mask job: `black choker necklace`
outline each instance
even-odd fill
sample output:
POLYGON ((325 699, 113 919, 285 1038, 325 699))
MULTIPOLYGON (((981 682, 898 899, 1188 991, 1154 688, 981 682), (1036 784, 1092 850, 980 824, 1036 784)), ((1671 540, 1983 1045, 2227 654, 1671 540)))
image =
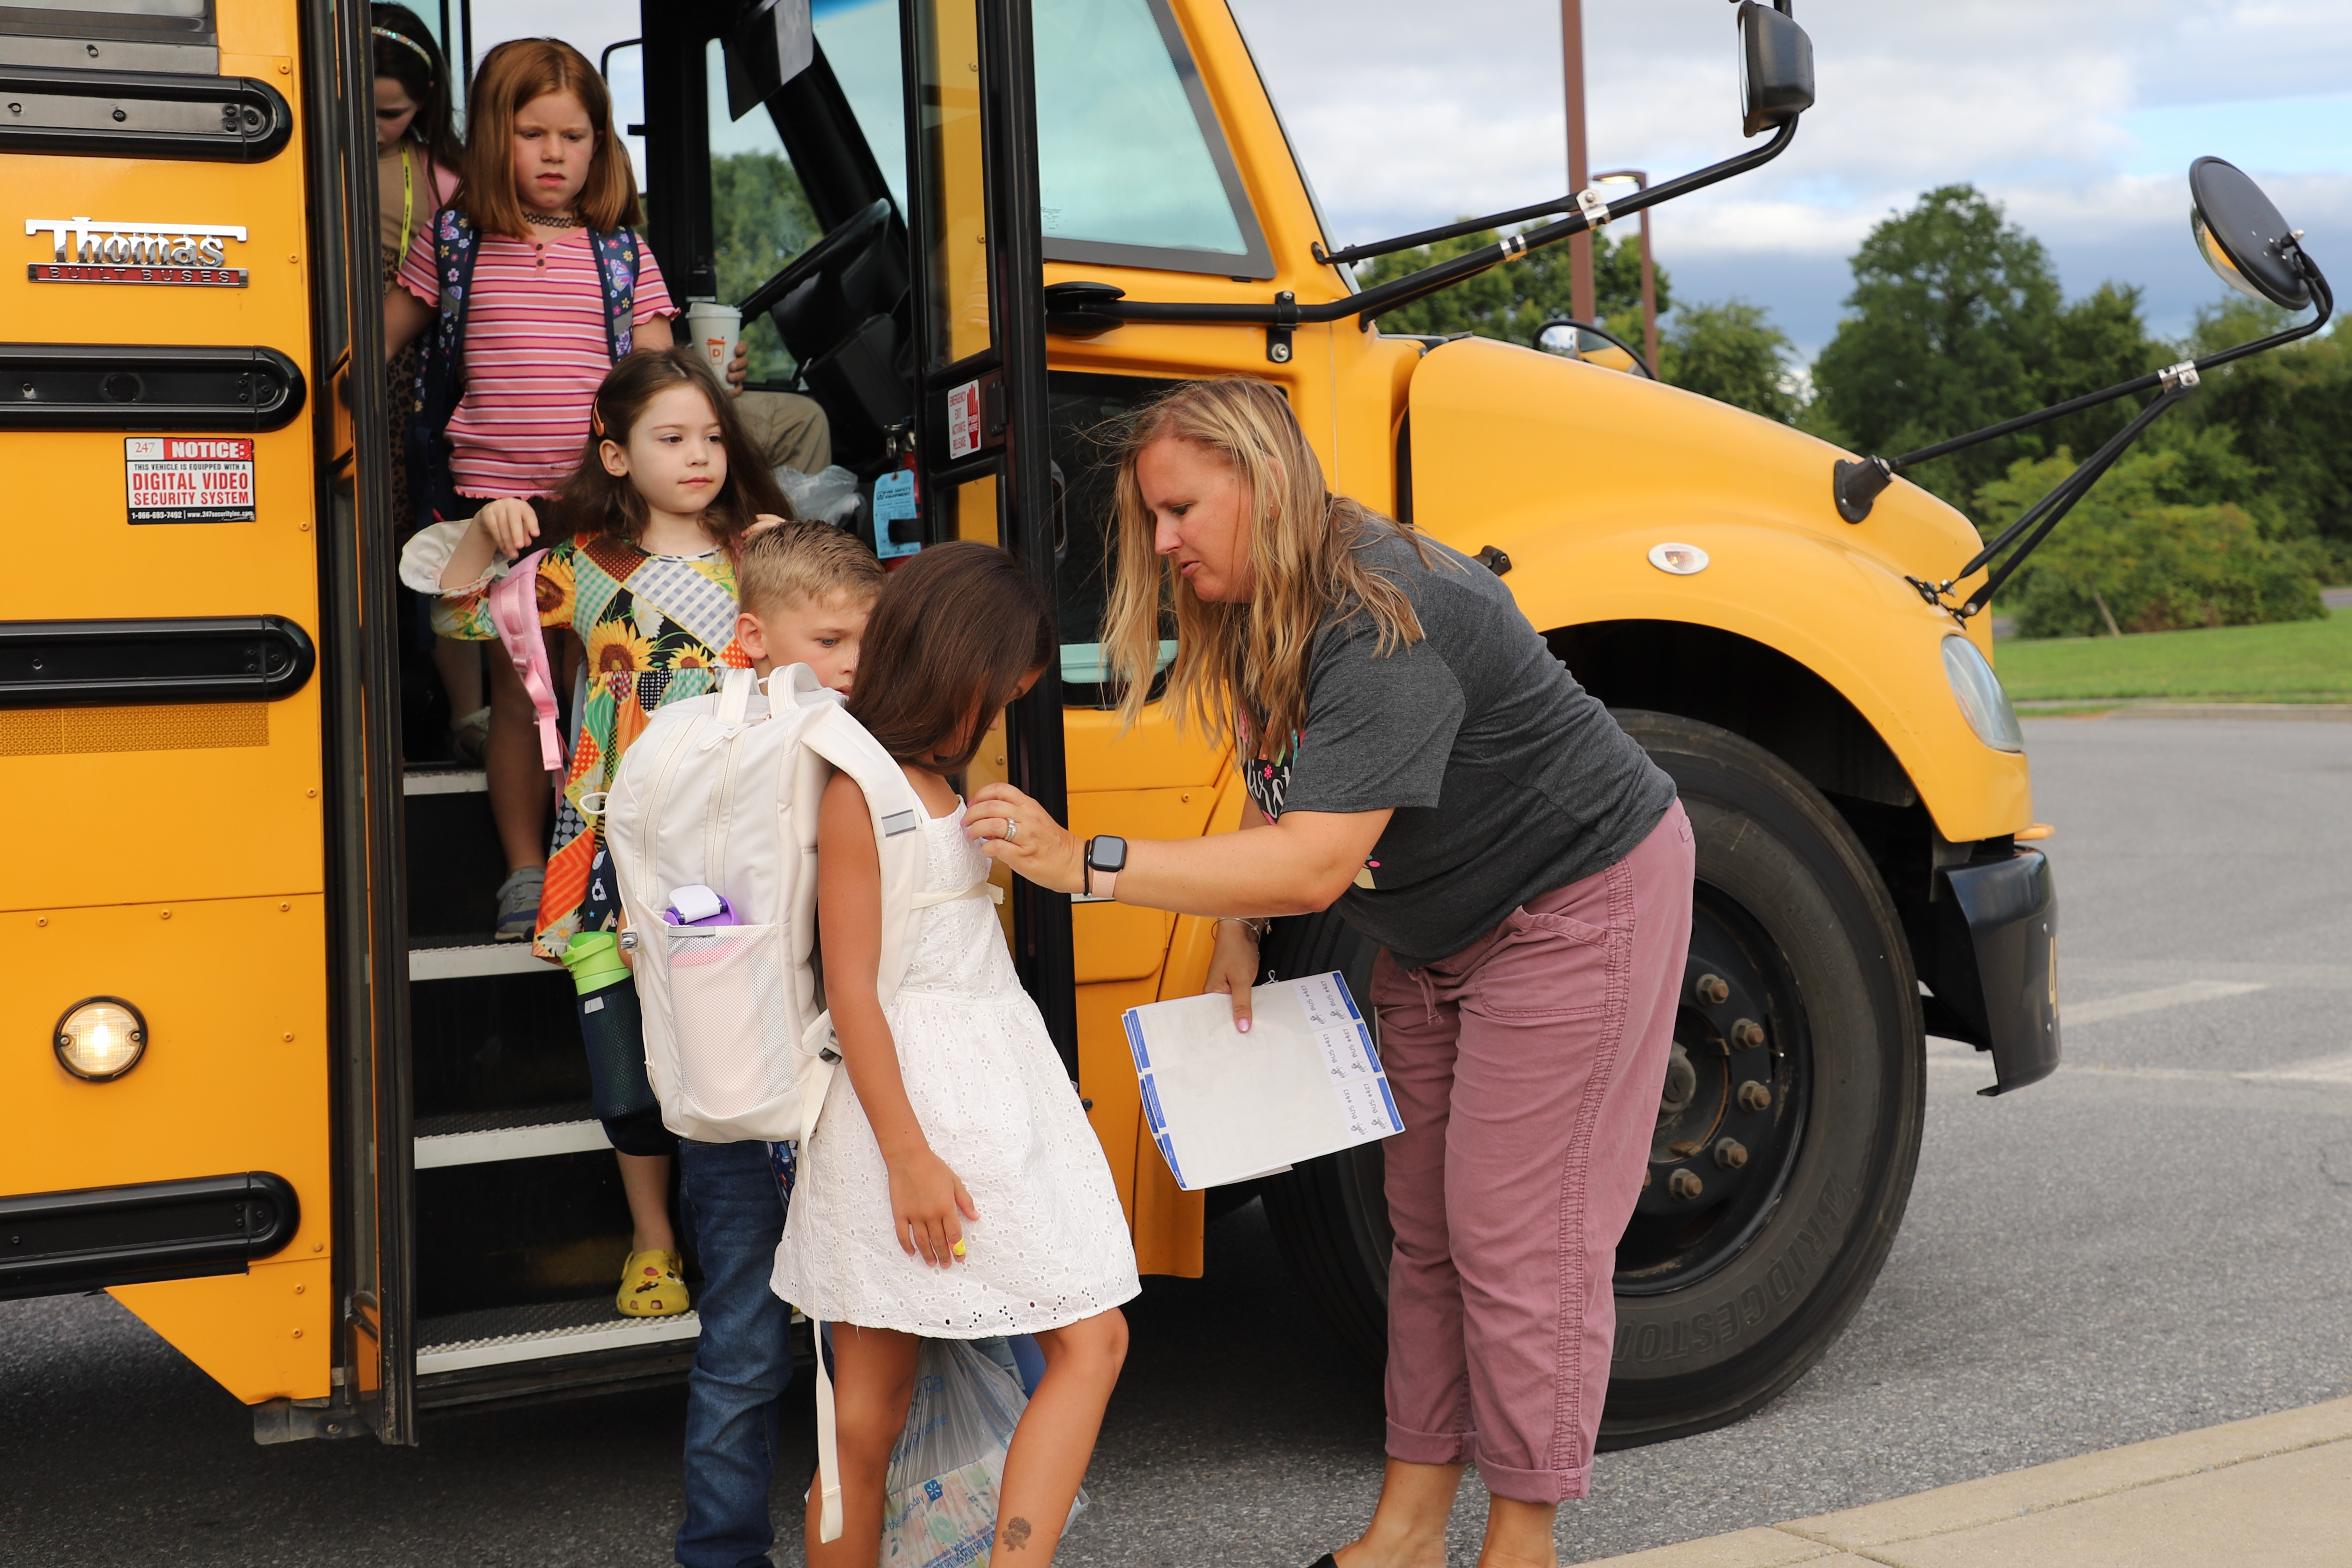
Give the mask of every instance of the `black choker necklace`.
POLYGON ((542 226, 568 228, 577 225, 578 219, 571 214, 547 215, 526 211, 522 215, 527 222, 542 226))

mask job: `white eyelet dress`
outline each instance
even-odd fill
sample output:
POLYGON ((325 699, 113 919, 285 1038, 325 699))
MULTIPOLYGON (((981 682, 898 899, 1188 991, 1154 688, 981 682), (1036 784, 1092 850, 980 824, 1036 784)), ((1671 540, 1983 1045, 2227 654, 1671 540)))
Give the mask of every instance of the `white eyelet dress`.
MULTIPOLYGON (((967 1256, 944 1270, 908 1256, 895 1239, 887 1166, 845 1068, 835 1072, 816 1127, 804 1145, 772 1282, 774 1293, 814 1318, 943 1339, 991 1337, 1066 1326, 1135 1298, 1140 1289, 1129 1235, 1108 1163, 1034 1004, 1019 984, 992 902, 970 898, 918 910, 907 977, 886 1009, 910 1103, 931 1146, 966 1184, 981 1218, 961 1223, 967 1256)), ((954 892, 986 877, 992 862, 966 838, 961 808, 947 818, 926 818, 926 891, 954 892)))

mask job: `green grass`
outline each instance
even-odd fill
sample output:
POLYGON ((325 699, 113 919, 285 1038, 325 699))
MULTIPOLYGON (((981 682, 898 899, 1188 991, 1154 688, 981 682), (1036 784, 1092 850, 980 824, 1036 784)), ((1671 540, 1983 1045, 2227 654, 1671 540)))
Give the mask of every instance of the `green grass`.
POLYGON ((2281 702, 2352 701, 2352 612, 2336 610, 2326 620, 2134 635, 2119 637, 2006 640, 1996 646, 1996 665, 2003 685, 2015 701, 2151 698, 2281 702))

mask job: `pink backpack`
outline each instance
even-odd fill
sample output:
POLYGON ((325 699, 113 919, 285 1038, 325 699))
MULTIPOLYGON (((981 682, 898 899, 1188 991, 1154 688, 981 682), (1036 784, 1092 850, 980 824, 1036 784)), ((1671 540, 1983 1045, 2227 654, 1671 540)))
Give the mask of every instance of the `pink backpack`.
POLYGON ((540 549, 521 557, 489 592, 490 619, 533 705, 544 769, 561 780, 567 767, 559 725, 552 678, 541 626, 537 600, 537 573, 547 550, 540 549))

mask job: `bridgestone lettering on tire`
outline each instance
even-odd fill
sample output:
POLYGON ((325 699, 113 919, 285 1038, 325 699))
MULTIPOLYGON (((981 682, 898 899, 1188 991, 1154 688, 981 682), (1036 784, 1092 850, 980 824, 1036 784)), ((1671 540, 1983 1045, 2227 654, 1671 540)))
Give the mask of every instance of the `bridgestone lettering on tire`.
MULTIPOLYGON (((1914 972, 1888 893, 1855 837, 1824 796, 1778 758, 1727 731, 1670 715, 1625 710, 1618 719, 1675 781, 1697 836, 1697 885, 1690 974, 1721 982, 1719 1006, 1687 994, 1675 1037, 1694 1071, 1681 1078, 1691 1128, 1663 1111, 1652 1186, 1620 1247, 1615 1348, 1601 1445, 1620 1447, 1705 1431, 1765 1405, 1819 1360, 1868 1293, 1899 1226, 1916 1170, 1924 1111, 1923 1031, 1914 972), (1708 1095, 1738 1097, 1742 1082, 1763 1086, 1768 1110, 1713 1112, 1708 1095), (1704 1192, 1681 1201, 1666 1193, 1667 1173, 1688 1168, 1704 1192), (1742 1054, 1727 1019, 1759 1025, 1763 1042, 1742 1054), (1715 1151, 1733 1132, 1744 1160, 1732 1169, 1715 1151)), ((1346 1342, 1373 1360, 1385 1356, 1386 1263, 1391 1243, 1376 1146, 1308 1163, 1264 1185, 1268 1217, 1296 1279, 1346 1342)), ((1360 997, 1368 996, 1371 948, 1328 914, 1277 921, 1265 951, 1268 971, 1284 975, 1341 970, 1360 997)))

